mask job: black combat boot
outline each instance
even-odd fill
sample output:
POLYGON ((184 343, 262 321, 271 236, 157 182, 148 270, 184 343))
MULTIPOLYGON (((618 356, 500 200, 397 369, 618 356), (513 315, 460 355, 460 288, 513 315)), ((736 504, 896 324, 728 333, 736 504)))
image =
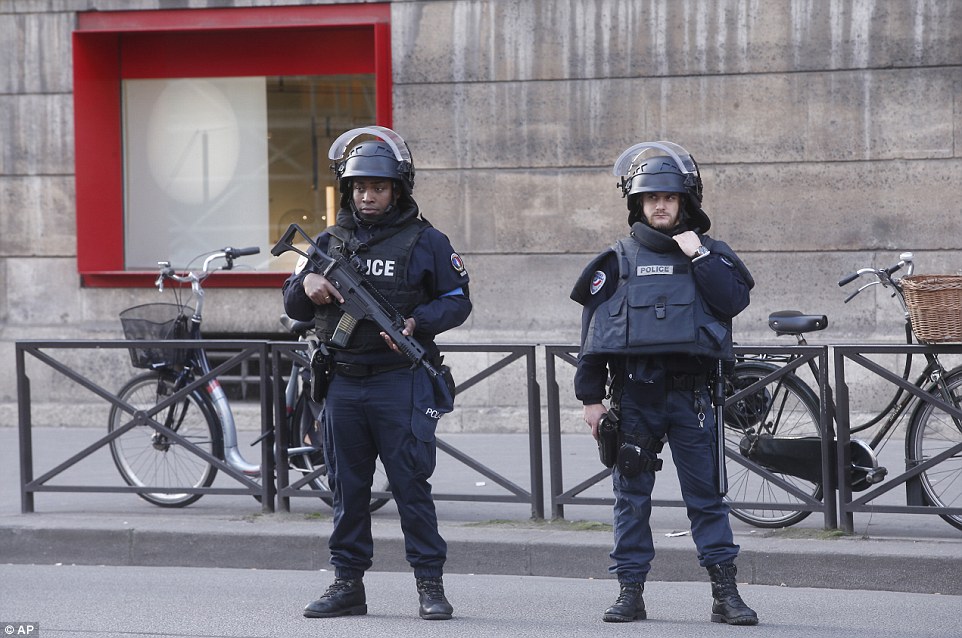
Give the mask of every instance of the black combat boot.
POLYGON ((711 580, 713 601, 711 617, 712 622, 736 625, 758 625, 758 617, 755 611, 748 607, 741 598, 738 592, 735 579, 737 571, 735 564, 730 562, 707 567, 711 580))
POLYGON ((644 583, 632 583, 626 582, 620 584, 620 594, 614 604, 605 611, 603 618, 604 622, 630 622, 636 620, 643 620, 647 618, 643 595, 644 583))
POLYGON ((320 618, 353 615, 365 615, 367 611, 365 590, 362 579, 355 579, 335 578, 335 580, 321 597, 307 605, 304 610, 303 615, 310 618, 320 618))
POLYGON ((421 618, 429 620, 447 620, 452 617, 453 607, 446 598, 441 577, 432 578, 416 578, 420 604, 419 614, 421 618))

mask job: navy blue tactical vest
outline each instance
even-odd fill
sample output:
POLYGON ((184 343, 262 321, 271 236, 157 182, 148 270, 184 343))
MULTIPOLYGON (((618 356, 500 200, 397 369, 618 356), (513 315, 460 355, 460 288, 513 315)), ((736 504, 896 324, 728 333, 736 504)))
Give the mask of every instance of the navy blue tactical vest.
MULTIPOLYGON (((374 285, 380 295, 404 317, 409 317, 417 305, 428 301, 423 291, 408 285, 408 264, 411 252, 420 235, 430 225, 420 219, 407 224, 395 233, 384 239, 373 243, 356 252, 356 257, 363 265, 364 277, 374 285)), ((360 320, 354 328, 344 351, 358 353, 382 350, 386 347, 378 326, 370 320, 360 320)), ((319 336, 329 344, 339 322, 344 314, 336 305, 317 306, 315 320, 319 336)), ((343 247, 352 245, 353 232, 336 226, 332 230, 327 253, 332 256, 351 258, 350 252, 343 247)))
MULTIPOLYGON (((690 259, 679 250, 659 252, 642 244, 632 236, 618 241, 613 248, 619 260, 619 277, 617 289, 609 299, 599 305, 592 316, 582 352, 627 355, 647 355, 671 353, 681 353, 719 359, 733 358, 731 325, 714 317, 697 291, 690 259)), ((705 236, 702 241, 710 248, 711 239, 705 236)))

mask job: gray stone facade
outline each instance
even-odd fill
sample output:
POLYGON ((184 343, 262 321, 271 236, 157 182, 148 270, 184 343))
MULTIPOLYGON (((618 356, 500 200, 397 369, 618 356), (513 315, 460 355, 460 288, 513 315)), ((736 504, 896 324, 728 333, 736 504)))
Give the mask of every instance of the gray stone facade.
MULTIPOLYGON (((449 235, 471 271, 475 311, 467 324, 444 338, 457 343, 575 343, 580 309, 567 296, 574 279, 589 259, 626 230, 626 212, 610 168, 621 151, 637 141, 668 138, 689 148, 701 166, 712 233, 737 249, 757 279, 752 306, 735 323, 739 343, 773 343, 765 322, 769 311, 791 308, 829 314, 831 329, 815 341, 899 341, 901 316, 885 293, 869 292, 846 306, 836 281, 859 266, 891 264, 902 250, 914 251, 920 273, 962 271, 962 153, 954 132, 962 130, 962 5, 954 0, 857 1, 771 0, 413 0, 391 3, 394 127, 411 143, 418 169, 417 197, 428 218, 449 235)), ((0 5, 0 218, 0 376, 0 425, 15 423, 14 342, 31 338, 119 337, 118 310, 154 299, 155 290, 80 288, 76 264, 71 35, 78 11, 183 9, 321 4, 262 0, 4 0, 0 5)), ((207 322, 214 330, 274 331, 281 308, 278 290, 211 290, 207 322)))

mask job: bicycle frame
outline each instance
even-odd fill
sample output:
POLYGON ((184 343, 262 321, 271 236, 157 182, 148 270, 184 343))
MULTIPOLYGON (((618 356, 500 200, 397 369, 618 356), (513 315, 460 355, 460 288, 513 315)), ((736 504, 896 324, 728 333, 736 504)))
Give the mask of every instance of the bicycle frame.
MULTIPOLYGON (((236 422, 225 391, 216 377, 212 377, 204 384, 204 389, 208 397, 220 423, 223 438, 224 460, 232 467, 251 477, 259 477, 261 473, 260 464, 251 464, 244 458, 239 449, 236 422)), ((210 373, 211 367, 206 351, 201 348, 192 349, 187 365, 194 364, 200 372, 201 376, 210 373)), ((196 313, 191 319, 191 326, 189 330, 190 339, 201 339, 200 326, 200 318, 196 313)))
MULTIPOLYGON (((873 450, 877 448, 904 416, 919 401, 916 397, 899 386, 884 407, 868 420, 850 428, 850 433, 860 433, 886 419, 873 435, 868 444, 873 450)), ((945 369, 935 354, 926 354, 926 367, 911 381, 916 387, 923 388, 931 381, 944 375, 945 369)), ((796 355, 763 355, 755 357, 746 357, 739 361, 761 361, 786 363, 795 359, 796 355)), ((908 354, 905 361, 901 378, 908 382, 911 376, 913 356, 908 354)), ((835 420, 836 407, 832 393, 826 392, 830 417, 835 420)), ((810 360, 807 365, 814 378, 819 378, 819 371, 815 360, 810 360)), ((906 344, 913 344, 912 338, 911 325, 905 324, 906 344)), ((803 334, 796 335, 798 345, 803 346, 809 345, 803 334)), ((778 381, 778 389, 784 383, 781 377, 778 381)))
MULTIPOLYGON (((201 271, 188 271, 183 275, 177 275, 170 267, 169 262, 160 262, 161 271, 154 285, 162 292, 166 278, 182 283, 189 283, 191 287, 191 295, 194 302, 194 312, 190 319, 188 334, 190 339, 199 341, 202 337, 201 328, 205 294, 202 283, 213 271, 210 266, 218 259, 225 259, 228 264, 222 268, 228 270, 232 268, 234 257, 260 252, 258 248, 236 249, 226 248, 206 256, 201 271)), ((205 390, 220 423, 223 439, 224 459, 231 467, 251 477, 259 477, 261 473, 260 464, 251 464, 241 454, 238 445, 236 422, 225 392, 216 377, 212 377, 205 385, 205 390)), ((190 370, 196 367, 202 376, 210 373, 211 367, 206 351, 201 348, 191 349, 186 368, 190 370)))

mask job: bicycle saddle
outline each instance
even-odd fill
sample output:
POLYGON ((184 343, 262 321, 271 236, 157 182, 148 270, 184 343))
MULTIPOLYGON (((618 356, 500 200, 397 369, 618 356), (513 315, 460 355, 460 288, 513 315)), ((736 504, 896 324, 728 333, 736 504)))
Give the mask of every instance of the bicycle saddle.
POLYGON ((295 320, 284 314, 280 318, 280 322, 283 326, 286 329, 293 334, 302 337, 309 331, 314 329, 314 321, 305 321, 295 320))
POLYGON ((828 320, 826 315, 806 315, 794 310, 786 310, 773 312, 769 316, 769 327, 779 335, 796 335, 825 329, 828 325, 828 320))

